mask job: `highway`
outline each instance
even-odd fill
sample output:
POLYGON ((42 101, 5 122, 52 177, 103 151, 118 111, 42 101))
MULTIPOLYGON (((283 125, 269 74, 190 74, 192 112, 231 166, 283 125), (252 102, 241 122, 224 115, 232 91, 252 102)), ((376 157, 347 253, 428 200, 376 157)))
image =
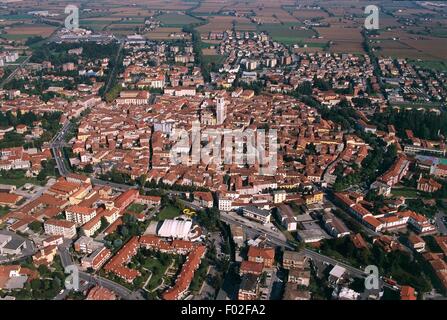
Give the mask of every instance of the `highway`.
POLYGON ((31 57, 32 56, 28 56, 22 63, 18 65, 10 75, 5 79, 4 79, 0 85, 0 89, 2 89, 4 85, 8 83, 17 73, 24 65, 28 63, 28 62, 31 57))

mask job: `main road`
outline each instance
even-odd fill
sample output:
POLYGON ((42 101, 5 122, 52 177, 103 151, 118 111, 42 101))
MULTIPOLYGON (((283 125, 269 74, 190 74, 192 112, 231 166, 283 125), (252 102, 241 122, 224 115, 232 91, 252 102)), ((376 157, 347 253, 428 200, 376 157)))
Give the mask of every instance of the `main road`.
POLYGON ((11 73, 7 78, 2 81, 0 85, 0 89, 3 89, 3 86, 9 82, 23 66, 28 63, 28 62, 31 57, 32 56, 27 56, 27 58, 15 68, 13 72, 11 72, 11 73))

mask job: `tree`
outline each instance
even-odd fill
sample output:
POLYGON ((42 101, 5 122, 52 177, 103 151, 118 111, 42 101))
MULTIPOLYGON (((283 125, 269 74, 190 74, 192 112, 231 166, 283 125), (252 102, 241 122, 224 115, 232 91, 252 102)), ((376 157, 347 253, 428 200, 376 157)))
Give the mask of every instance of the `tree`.
POLYGON ((43 229, 43 224, 41 222, 37 221, 32 221, 34 222, 31 222, 28 226, 32 231, 36 233, 40 233, 43 229))

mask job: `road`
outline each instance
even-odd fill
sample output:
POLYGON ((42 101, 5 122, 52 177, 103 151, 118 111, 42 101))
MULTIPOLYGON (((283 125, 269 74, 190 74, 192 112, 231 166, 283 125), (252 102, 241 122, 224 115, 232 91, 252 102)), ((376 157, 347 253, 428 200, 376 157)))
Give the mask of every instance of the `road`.
MULTIPOLYGON (((333 265, 333 266, 338 265, 344 268, 352 275, 359 278, 363 278, 367 276, 369 274, 367 274, 362 270, 356 268, 345 263, 339 261, 330 257, 326 256, 314 251, 309 249, 303 249, 303 251, 304 255, 313 260, 322 263, 333 265)), ((396 290, 396 288, 389 284, 384 282, 381 280, 379 280, 379 287, 383 286, 389 288, 387 289, 396 290)))
POLYGON ((13 72, 5 79, 4 79, 0 85, 0 89, 2 89, 4 85, 8 83, 17 73, 24 65, 28 63, 28 62, 31 57, 32 56, 28 56, 21 64, 19 64, 17 68, 15 68, 13 72))
POLYGON ((122 50, 124 45, 124 41, 120 41, 120 46, 117 52, 114 63, 114 67, 112 71, 111 70, 110 75, 107 81, 106 88, 105 86, 104 94, 108 92, 110 85, 112 82, 112 78, 115 77, 116 77, 115 71, 117 67, 120 54, 122 50))
POLYGON ((61 129, 53 138, 50 142, 50 146, 57 165, 57 167, 61 176, 65 176, 69 174, 70 170, 67 168, 63 158, 62 149, 65 145, 65 136, 69 129, 71 123, 67 120, 63 125, 61 129))
POLYGON ((443 221, 441 220, 445 217, 446 217, 445 213, 441 211, 438 211, 435 216, 435 222, 437 227, 439 231, 442 235, 447 235, 447 228, 443 221))
MULTIPOLYGON (((94 274, 86 273, 88 272, 79 271, 79 279, 90 283, 94 283, 106 288, 116 293, 120 297, 125 300, 144 300, 140 292, 133 292, 123 286, 112 281, 99 276, 94 274)), ((58 247, 58 253, 61 259, 61 263, 64 268, 70 265, 73 265, 74 263, 71 256, 69 252, 69 244, 65 244, 58 247)), ((68 293, 66 289, 63 293, 58 295, 55 299, 64 299, 68 293)))

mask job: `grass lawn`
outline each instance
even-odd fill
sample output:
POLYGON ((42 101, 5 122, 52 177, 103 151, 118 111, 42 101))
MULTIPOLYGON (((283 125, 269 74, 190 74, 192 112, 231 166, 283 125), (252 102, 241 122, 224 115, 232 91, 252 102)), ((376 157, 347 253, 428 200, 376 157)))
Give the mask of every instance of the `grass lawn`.
POLYGON ((402 196, 408 198, 415 198, 419 197, 417 190, 412 188, 392 188, 391 193, 395 196, 402 196))
POLYGON ((147 290, 151 291, 161 284, 161 281, 164 274, 170 263, 167 265, 163 265, 161 262, 154 258, 150 258, 145 261, 145 262, 143 266, 152 273, 152 275, 146 287, 147 290))
POLYGON ((17 178, 5 178, 0 176, 0 184, 15 185, 16 187, 20 187, 27 183, 31 183, 37 185, 42 185, 42 183, 38 183, 37 180, 38 179, 25 177, 17 178))
POLYGON ((223 63, 226 58, 226 56, 224 55, 203 55, 202 59, 203 59, 204 64, 208 65, 213 63, 217 65, 219 65, 223 63))
POLYGON ((134 203, 130 205, 127 209, 129 211, 135 212, 136 213, 140 213, 146 209, 146 206, 141 204, 134 203))
POLYGON ((179 208, 172 206, 166 206, 158 213, 157 218, 159 220, 171 219, 181 215, 181 211, 179 208))
POLYGON ((11 211, 11 209, 3 206, 1 206, 0 209, 0 217, 4 216, 6 214, 11 211))

